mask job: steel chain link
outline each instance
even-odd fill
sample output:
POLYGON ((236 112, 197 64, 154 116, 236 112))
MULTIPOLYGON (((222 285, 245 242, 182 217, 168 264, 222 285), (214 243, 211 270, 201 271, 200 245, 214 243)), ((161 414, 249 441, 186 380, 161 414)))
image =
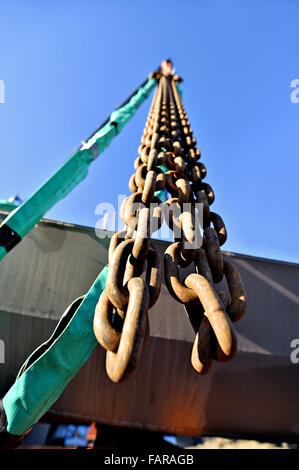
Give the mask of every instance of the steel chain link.
POLYGON ((106 285, 95 310, 94 331, 99 343, 107 350, 106 365, 108 376, 115 382, 123 381, 134 371, 149 335, 148 311, 156 302, 160 294, 162 271, 160 256, 150 240, 151 234, 160 228, 164 218, 173 232, 174 242, 165 250, 164 262, 165 280, 169 291, 176 300, 183 303, 195 333, 191 359, 192 366, 203 375, 210 370, 213 360, 224 362, 229 360, 235 355, 237 348, 236 337, 232 323, 240 319, 246 311, 247 303, 245 290, 237 270, 230 262, 222 257, 221 248, 228 236, 222 217, 209 210, 215 199, 214 191, 209 184, 203 181, 207 173, 205 165, 199 161, 201 154, 198 148, 176 86, 177 77, 167 77, 162 75, 155 93, 138 150, 139 155, 134 162, 135 173, 130 177, 129 185, 132 195, 126 198, 121 208, 121 217, 126 225, 125 230, 115 233, 111 240, 109 250, 109 269, 106 285), (163 205, 154 192, 166 189, 171 196, 163 205), (217 286, 224 277, 228 286, 229 296, 217 286), (193 271, 182 280, 180 270, 187 267, 193 271), (161 164, 167 168, 166 174, 161 168, 161 164), (196 202, 202 209, 202 218, 199 211, 196 202))
POLYGON ((167 130, 175 129, 175 136, 165 162, 169 169, 166 175, 165 185, 172 197, 166 203, 169 225, 174 231, 174 243, 167 248, 164 258, 165 280, 169 291, 176 300, 183 303, 196 335, 193 346, 191 358, 192 365, 199 373, 204 374, 210 370, 213 360, 224 362, 232 359, 237 349, 237 341, 232 323, 238 320, 245 314, 247 307, 246 293, 237 269, 227 260, 222 258, 221 247, 227 239, 227 232, 222 218, 216 213, 209 210, 215 199, 214 191, 209 184, 203 181, 207 173, 205 165, 199 161, 201 154, 196 145, 187 115, 183 106, 174 80, 170 78, 166 83, 168 87, 168 116, 165 115, 169 123, 167 130), (193 232, 193 239, 200 240, 199 236, 194 236, 199 227, 199 217, 195 207, 195 203, 201 203, 202 210, 201 231, 203 235, 202 247, 191 249, 186 248, 186 241, 191 242, 190 234, 193 232), (224 291, 220 289, 219 284, 225 277, 230 295, 230 300, 224 291), (181 280, 180 269, 188 266, 194 271, 181 280), (187 202, 191 204, 191 210, 186 213, 183 206, 187 202), (180 230, 180 237, 175 234, 180 230))
POLYGON ((134 166, 136 171, 129 180, 129 185, 132 195, 126 198, 122 205, 120 215, 126 226, 125 230, 115 233, 111 239, 108 257, 109 266, 106 287, 102 294, 96 307, 94 319, 94 332, 100 344, 107 350, 106 357, 106 371, 112 381, 119 382, 126 380, 135 369, 143 349, 149 336, 149 326, 148 311, 156 302, 160 294, 162 275, 162 268, 160 256, 157 250, 151 243, 150 238, 152 233, 161 227, 163 219, 163 213, 160 199, 153 194, 165 187, 164 173, 157 167, 165 161, 164 153, 158 152, 161 148, 159 131, 163 124, 162 102, 163 88, 163 81, 160 80, 152 103, 139 149, 139 156, 135 161, 134 166))

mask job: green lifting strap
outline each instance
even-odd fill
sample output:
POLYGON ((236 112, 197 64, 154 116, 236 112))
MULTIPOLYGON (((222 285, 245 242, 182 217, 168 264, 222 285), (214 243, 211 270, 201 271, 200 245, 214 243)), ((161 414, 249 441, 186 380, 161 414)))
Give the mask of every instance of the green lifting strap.
MULTIPOLYGON (((157 191, 153 194, 156 196, 160 199, 162 203, 164 203, 166 202, 168 198, 168 194, 165 188, 161 190, 157 191)), ((158 166, 158 168, 159 168, 165 173, 170 170, 168 168, 166 165, 163 164, 158 166)))
MULTIPOLYGON (((76 299, 59 322, 52 336, 48 341, 49 345, 43 350, 43 345, 32 353, 21 368, 16 381, 3 398, 3 405, 7 419, 7 431, 12 434, 22 435, 41 418, 57 399, 71 380, 87 360, 97 343, 93 330, 93 319, 95 307, 102 292, 105 288, 108 268, 105 267, 82 300, 76 299)), ((29 199, 14 211, 15 214, 20 214, 19 218, 11 218, 15 225, 8 224, 23 237, 43 214, 31 226, 32 222, 27 223, 27 232, 24 228, 27 219, 19 209, 31 200, 37 204, 38 197, 35 202, 34 196, 42 190, 42 198, 46 199, 45 185, 49 184, 49 190, 56 187, 50 183, 58 174, 60 192, 58 200, 65 195, 86 176, 88 167, 93 158, 91 149, 84 149, 75 153, 58 172, 29 199), (63 168, 65 172, 72 171, 73 179, 62 189, 63 168), (81 158, 85 161, 83 172, 81 158)), ((112 124, 114 133, 112 131, 111 124, 107 123, 88 140, 100 147, 101 151, 108 146, 115 134, 115 128, 122 129, 126 122, 130 119, 128 103, 114 112, 113 119, 117 124, 112 124)), ((131 112, 134 114, 141 99, 145 100, 145 94, 138 91, 133 97, 131 112)), ((154 193, 164 201, 167 199, 167 193, 165 189, 154 193)), ((159 166, 164 173, 169 170, 164 164, 159 166)), ((147 89, 148 95, 151 90, 147 89)), ((151 83, 151 88, 155 85, 151 83)))
POLYGON ((150 78, 138 90, 124 105, 114 111, 110 116, 109 120, 86 141, 54 175, 53 175, 28 199, 17 208, 9 214, 7 218, 3 221, 0 227, 0 260, 13 248, 54 205, 68 194, 87 176, 89 167, 94 159, 108 147, 112 140, 123 128, 128 121, 133 117, 137 110, 149 95, 157 82, 155 78, 150 78))
POLYGON ((19 206, 13 202, 9 202, 8 200, 4 200, 0 199, 0 210, 3 210, 11 212, 13 210, 19 206))
POLYGON ((3 399, 3 405, 7 420, 7 431, 12 434, 22 435, 37 422, 58 398, 70 381, 88 359, 92 351, 98 343, 93 331, 93 320, 95 308, 99 298, 106 285, 108 267, 104 267, 94 283, 77 308, 80 298, 71 304, 75 307, 73 312, 68 309, 71 316, 67 324, 63 326, 64 316, 60 320, 49 342, 52 340, 50 347, 35 360, 31 360, 39 351, 37 350, 30 356, 22 367, 16 380, 3 399), (29 368, 25 367, 29 360, 29 368))
POLYGON ((182 89, 179 83, 177 81, 176 83, 176 87, 179 94, 182 99, 183 92, 182 91, 182 89))

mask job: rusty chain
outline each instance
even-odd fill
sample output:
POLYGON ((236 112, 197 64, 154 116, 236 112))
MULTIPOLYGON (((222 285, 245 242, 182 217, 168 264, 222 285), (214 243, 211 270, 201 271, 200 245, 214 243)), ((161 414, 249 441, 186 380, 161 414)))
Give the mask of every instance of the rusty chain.
POLYGON ((204 374, 208 372, 214 360, 223 362, 232 359, 237 349, 236 337, 232 323, 240 319, 246 311, 247 303, 245 290, 236 268, 227 260, 222 258, 221 247, 225 242, 228 234, 221 216, 209 210, 215 199, 214 193, 210 185, 203 181, 207 173, 205 165, 199 161, 201 154, 196 145, 187 115, 181 101, 176 84, 179 77, 159 75, 159 83, 154 96, 134 165, 135 173, 130 177, 129 188, 132 194, 123 201, 120 215, 125 224, 125 230, 115 233, 110 242, 108 258, 109 269, 105 288, 96 307, 94 319, 94 332, 99 342, 106 350, 106 371, 111 380, 117 382, 127 379, 134 370, 149 336, 149 323, 148 312, 158 299, 161 287, 162 269, 160 255, 151 243, 151 234, 160 228, 164 219, 173 232, 174 242, 165 250, 164 262, 165 280, 169 291, 174 298, 183 304, 195 333, 191 362, 197 372, 204 374), (166 189, 171 196, 164 205, 154 193, 166 189), (229 296, 217 286, 224 277, 228 286, 229 296), (187 268, 193 272, 181 280, 181 268, 187 268))
POLYGON ((96 307, 94 319, 94 332, 100 344, 107 350, 106 359, 106 371, 112 381, 119 382, 127 379, 134 370, 149 336, 149 326, 148 311, 156 302, 160 294, 162 275, 162 268, 160 256, 157 250, 151 243, 150 237, 152 233, 161 227, 163 219, 163 213, 160 200, 154 193, 164 188, 165 183, 164 174, 158 166, 165 161, 164 155, 158 154, 161 144, 159 144, 159 131, 163 125, 162 110, 163 82, 160 80, 153 99, 139 149, 139 155, 134 165, 136 171, 129 180, 129 187, 132 193, 123 202, 120 215, 125 224, 125 230, 114 233, 109 246, 108 261, 109 266, 106 287, 102 294, 96 307))
POLYGON ((232 263, 222 257, 221 248, 227 238, 227 234, 223 219, 216 213, 209 210, 215 199, 214 191, 209 184, 203 181, 207 174, 206 167, 199 161, 201 154, 196 145, 187 115, 181 101, 175 81, 170 78, 165 82, 168 89, 168 115, 169 129, 175 131, 172 147, 165 162, 169 169, 166 175, 166 187, 172 197, 165 203, 170 217, 170 228, 182 230, 174 234, 174 243, 167 248, 164 258, 165 280, 169 291, 174 298, 183 304, 195 333, 195 338, 190 361, 197 372, 204 374, 210 370, 213 360, 224 362, 232 359, 237 349, 237 341, 232 323, 240 319, 246 313, 247 303, 245 290, 238 272, 232 263), (199 221, 201 226, 202 242, 191 248, 186 248, 186 242, 201 241, 199 233, 199 221), (230 297, 218 285, 224 278, 227 284, 230 297), (181 280, 181 267, 194 271, 181 280), (186 212, 183 205, 188 202, 192 208, 186 212), (198 215, 197 202, 202 209, 202 218, 198 215), (175 208, 180 216, 175 216, 175 208))

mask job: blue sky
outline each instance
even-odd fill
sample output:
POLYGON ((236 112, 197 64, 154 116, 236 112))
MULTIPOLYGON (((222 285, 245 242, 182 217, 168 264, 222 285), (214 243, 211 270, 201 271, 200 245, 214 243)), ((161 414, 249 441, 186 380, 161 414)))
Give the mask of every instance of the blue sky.
MULTIPOLYGON (((299 3, 295 0, 243 0, 125 1, 12 1, 1 2, 0 37, 0 79, 5 82, 6 102, 0 105, 0 152, 2 175, 0 198, 7 198, 17 191, 24 200, 57 169, 114 108, 124 100, 165 57, 171 57, 178 72, 183 78, 183 100, 207 170, 207 182, 213 186, 216 197, 213 209, 223 217, 228 231, 228 240, 223 248, 231 251, 266 257, 299 262, 299 246, 298 239, 299 219, 297 214, 299 161, 299 105, 291 102, 291 81, 299 77, 299 3)), ((86 180, 47 214, 48 218, 94 226, 98 219, 94 209, 101 200, 116 204, 118 194, 129 193, 127 182, 133 170, 133 165, 150 103, 149 99, 110 147, 92 166, 86 180)))

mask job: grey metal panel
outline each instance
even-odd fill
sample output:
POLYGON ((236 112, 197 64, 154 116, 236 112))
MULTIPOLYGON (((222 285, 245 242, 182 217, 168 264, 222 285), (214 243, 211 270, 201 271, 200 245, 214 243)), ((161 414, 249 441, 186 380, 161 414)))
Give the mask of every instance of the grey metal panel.
POLYGON ((57 320, 46 319, 8 312, 0 310, 0 338, 4 340, 5 348, 5 363, 0 364, 0 397, 2 397, 13 383, 20 368, 28 356, 43 342, 51 335, 57 323, 57 320))
POLYGON ((190 365, 191 346, 188 342, 151 337, 148 346, 144 351, 137 371, 131 379, 122 384, 112 384, 104 372, 105 352, 98 346, 89 360, 52 408, 51 415, 64 416, 78 420, 96 421, 110 424, 121 425, 179 434, 198 435, 264 436, 270 438, 280 437, 284 439, 299 436, 299 407, 298 403, 299 373, 286 358, 239 352, 238 356, 229 364, 215 364, 209 374, 203 377, 198 375, 190 365))
POLYGON ((109 238, 99 240, 92 229, 69 224, 46 221, 42 221, 1 261, 0 280, 0 309, 7 311, 46 318, 59 319, 66 306, 79 296, 85 294, 107 261, 107 248, 109 244, 109 238))
MULTIPOLYGON (((159 300, 150 313, 151 338, 135 375, 127 383, 116 385, 111 383, 105 373, 104 352, 99 345, 89 360, 51 409, 51 415, 70 419, 91 420, 189 434, 212 433, 228 433, 234 435, 299 435, 297 419, 299 408, 296 398, 299 391, 298 367, 290 362, 290 342, 299 333, 299 265, 228 253, 226 254, 239 269, 247 290, 249 301, 249 313, 236 326, 239 342, 239 355, 229 364, 215 364, 209 376, 201 377, 190 366, 190 355, 194 334, 182 307, 168 293, 164 284, 159 300)), ((0 339, 4 339, 6 347, 6 364, 0 364, 0 390, 3 394, 13 381, 18 369, 30 352, 50 335, 58 319, 71 301, 86 292, 107 260, 108 238, 98 240, 93 229, 43 220, 29 234, 1 263, 0 278, 0 339)), ((168 243, 157 241, 156 245, 162 254, 168 243)))
MULTIPOLYGON (((106 262, 109 238, 97 238, 93 229, 74 225, 44 220, 34 228, 22 242, 1 261, 0 280, 0 310, 45 318, 59 319, 66 306, 76 298, 86 292, 106 262)), ((298 327, 299 301, 299 265, 280 262, 230 253, 226 253, 239 270, 246 287, 249 299, 249 309, 247 315, 235 325, 239 335, 239 349, 246 351, 259 351, 268 354, 290 355, 290 343, 298 327)), ((172 298, 163 283, 162 294, 150 314, 152 336, 192 341, 194 334, 181 305, 172 298)), ((168 243, 162 241, 154 241, 162 256, 168 243)))

